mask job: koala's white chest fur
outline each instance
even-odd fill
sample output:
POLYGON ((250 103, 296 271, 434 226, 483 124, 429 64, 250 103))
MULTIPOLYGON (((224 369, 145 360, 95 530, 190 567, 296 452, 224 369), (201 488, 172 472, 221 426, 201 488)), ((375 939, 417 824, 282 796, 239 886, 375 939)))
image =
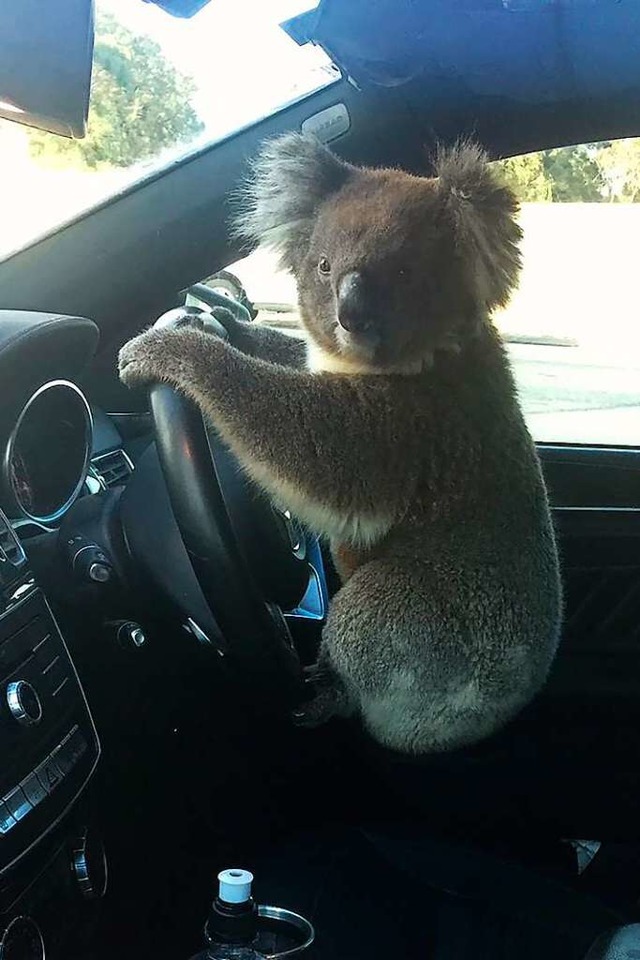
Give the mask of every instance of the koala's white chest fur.
POLYGON ((278 491, 277 499, 317 535, 339 543, 346 543, 359 547, 370 547, 387 534, 393 524, 393 518, 385 515, 360 515, 354 511, 334 509, 304 493, 293 485, 273 476, 268 468, 257 465, 251 471, 257 480, 269 489, 278 491))

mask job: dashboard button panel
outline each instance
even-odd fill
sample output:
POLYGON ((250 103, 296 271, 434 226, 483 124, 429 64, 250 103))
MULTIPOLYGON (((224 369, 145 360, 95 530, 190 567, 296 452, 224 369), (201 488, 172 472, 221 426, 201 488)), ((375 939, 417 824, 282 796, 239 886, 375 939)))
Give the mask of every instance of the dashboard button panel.
POLYGON ((4 803, 11 814, 16 821, 20 821, 33 809, 32 805, 24 792, 19 785, 3 798, 4 803))
POLYGON ((21 784, 22 789, 33 807, 37 806, 48 794, 42 785, 35 772, 24 779, 21 784))
POLYGON ((55 749, 37 767, 35 771, 28 776, 16 787, 4 796, 0 802, 0 834, 6 834, 57 788, 63 779, 71 773, 88 749, 87 740, 76 725, 55 749))
POLYGON ((99 742, 85 697, 68 650, 42 593, 35 587, 29 594, 0 616, 0 810, 0 877, 56 824, 81 793, 94 770, 100 754, 99 742), (32 723, 18 722, 11 704, 32 716, 32 723), (42 713, 39 722, 33 722, 39 711, 30 691, 35 691, 42 713), (14 693, 10 703, 7 693, 10 689, 14 693))
POLYGON ((16 825, 16 821, 11 814, 5 803, 0 801, 0 836, 1 836, 7 833, 16 825))

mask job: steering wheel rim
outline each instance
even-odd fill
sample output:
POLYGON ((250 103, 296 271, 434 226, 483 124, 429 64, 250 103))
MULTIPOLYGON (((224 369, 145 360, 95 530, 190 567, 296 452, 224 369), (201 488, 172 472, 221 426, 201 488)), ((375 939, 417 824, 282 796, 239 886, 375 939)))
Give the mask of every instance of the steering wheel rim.
MULTIPOLYGON (((300 665, 283 612, 293 607, 303 595, 309 580, 309 567, 301 550, 295 551, 286 527, 286 519, 253 487, 211 425, 207 424, 196 404, 167 385, 158 384, 150 388, 150 406, 154 424, 158 454, 176 521, 200 587, 227 643, 229 655, 245 669, 277 674, 284 683, 299 685, 300 665), (257 554, 251 543, 251 516, 262 528, 259 532, 270 553, 262 571, 256 565, 257 554), (274 579, 274 569, 283 575, 274 579)), ((198 322, 226 339, 226 331, 209 312, 186 306, 163 315, 156 324, 164 326, 198 322)))

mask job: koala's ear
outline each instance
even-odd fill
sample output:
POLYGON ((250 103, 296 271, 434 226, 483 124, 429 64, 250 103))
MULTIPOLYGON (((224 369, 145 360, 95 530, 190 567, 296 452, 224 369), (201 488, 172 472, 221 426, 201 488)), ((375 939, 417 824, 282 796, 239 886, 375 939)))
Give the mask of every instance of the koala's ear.
POLYGON ((521 266, 519 244, 523 234, 516 220, 519 207, 516 197, 502 181, 499 172, 489 164, 487 156, 478 145, 465 141, 451 148, 439 150, 436 162, 437 186, 453 224, 455 241, 462 254, 471 258, 479 296, 489 309, 505 305, 517 282, 521 266))
POLYGON ((241 210, 235 221, 235 233, 242 239, 271 249, 278 253, 284 267, 294 269, 309 242, 316 213, 323 201, 341 188, 354 169, 336 157, 317 139, 295 133, 291 133, 265 143, 252 166, 252 175, 243 188, 239 197, 241 210))

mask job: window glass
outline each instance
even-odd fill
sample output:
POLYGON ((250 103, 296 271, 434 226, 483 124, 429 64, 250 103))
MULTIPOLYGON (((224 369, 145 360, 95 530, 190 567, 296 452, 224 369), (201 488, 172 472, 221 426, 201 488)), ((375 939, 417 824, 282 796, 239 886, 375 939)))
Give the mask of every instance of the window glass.
POLYGON ((314 45, 298 46, 282 29, 279 24, 314 5, 308 0, 215 0, 190 19, 174 18, 155 5, 135 0, 96 0, 96 29, 88 133, 86 139, 73 141, 0 119, 0 259, 186 153, 217 140, 336 80, 338 75, 325 54, 314 45))
POLYGON ((553 149, 500 162, 506 177, 522 202, 521 221, 524 233, 522 282, 505 310, 494 318, 508 341, 522 404, 535 440, 546 442, 640 446, 640 322, 637 285, 637 251, 640 238, 640 138, 553 149))

